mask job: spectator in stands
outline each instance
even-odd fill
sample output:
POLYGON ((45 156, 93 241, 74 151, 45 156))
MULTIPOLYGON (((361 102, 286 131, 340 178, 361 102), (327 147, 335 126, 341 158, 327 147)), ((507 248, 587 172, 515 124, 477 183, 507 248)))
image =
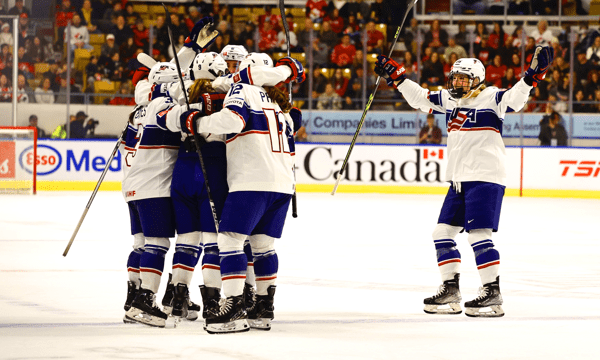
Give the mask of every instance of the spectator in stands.
POLYGON ((352 68, 361 67, 362 67, 365 59, 364 58, 364 54, 362 50, 361 49, 357 49, 352 63, 351 66, 352 68))
POLYGON ((590 73, 594 68, 593 64, 586 57, 586 53, 581 50, 577 53, 577 59, 574 65, 573 69, 576 76, 577 81, 581 81, 583 86, 584 85, 583 81, 586 81, 588 73, 590 73))
MULTIPOLYGON (((304 29, 300 30, 297 34, 298 42, 298 46, 300 46, 303 50, 303 51, 307 52, 310 46, 310 33, 313 28, 313 22, 310 17, 306 17, 305 20, 305 24, 304 29)), ((313 36, 316 37, 318 36, 318 32, 313 32, 313 36)))
POLYGON ((332 84, 328 82, 325 87, 325 92, 319 95, 317 105, 317 110, 340 110, 342 107, 342 100, 340 96, 336 93, 334 88, 332 84))
POLYGON ((40 84, 40 87, 36 88, 34 92, 35 92, 35 97, 36 103, 43 104, 53 104, 55 99, 53 90, 51 88, 51 82, 48 77, 44 77, 40 84))
POLYGON ((343 104, 342 106, 344 110, 362 110, 363 108, 362 101, 360 101, 362 97, 362 80, 358 78, 353 78, 351 86, 346 92, 343 104))
MULTIPOLYGON (((117 17, 117 21, 115 26, 112 32, 115 38, 115 45, 118 47, 127 42, 127 39, 134 36, 132 29, 127 24, 124 16, 121 15, 117 17)), ((173 22, 173 35, 176 40, 179 33, 179 28, 180 22, 176 26, 173 22)), ((178 16, 172 14, 171 18, 173 19, 174 17, 178 19, 178 16)))
POLYGON ((389 18, 392 13, 390 6, 383 0, 375 0, 371 5, 369 13, 370 19, 374 21, 379 24, 386 24, 390 23, 389 18))
POLYGON ((259 30, 260 38, 258 45, 260 52, 265 52, 270 53, 276 48, 277 44, 277 32, 273 28, 272 24, 269 22, 263 24, 262 30, 259 30))
POLYGON ((2 73, 0 76, 0 102, 11 102, 12 100, 12 88, 10 85, 10 83, 6 74, 2 73))
POLYGON ((124 65, 120 60, 120 56, 119 52, 115 52, 112 56, 110 61, 105 65, 105 76, 111 81, 121 81, 123 78, 123 73, 124 65))
POLYGON ((362 0, 348 0, 340 9, 340 15, 344 18, 349 18, 352 13, 356 16, 357 22, 364 23, 364 19, 368 18, 370 13, 369 10, 369 4, 362 0))
POLYGON ((329 49, 333 49, 334 45, 335 47, 339 41, 337 34, 332 31, 331 28, 329 21, 323 21, 321 26, 320 37, 321 42, 327 45, 329 49))
POLYGON ((456 53, 452 52, 446 59, 447 60, 443 62, 444 70, 445 82, 449 81, 448 80, 449 74, 454 63, 458 60, 458 56, 456 53))
POLYGON ((92 55, 90 59, 90 62, 86 65, 85 72, 87 79, 88 88, 94 89, 93 88, 93 84, 96 80, 100 80, 102 76, 102 74, 101 76, 102 71, 99 66, 98 62, 98 58, 94 55, 92 55))
POLYGON ((425 35, 425 40, 423 45, 423 49, 427 47, 431 47, 434 52, 443 53, 444 47, 448 46, 448 35, 446 31, 440 27, 439 20, 434 20, 431 26, 429 31, 425 35))
POLYGON ((384 35, 380 31, 375 28, 375 22, 371 20, 367 23, 366 27, 367 33, 367 52, 370 53, 374 52, 378 54, 383 54, 384 35))
MULTIPOLYGON (((233 31, 231 30, 228 22, 226 21, 220 21, 217 26, 217 30, 220 32, 220 36, 223 37, 223 43, 226 45, 231 44, 234 37, 233 31)), ((290 30, 290 36, 291 38, 293 33, 290 30)), ((285 32, 284 34, 284 40, 285 38, 285 32)), ((293 36, 295 37, 295 33, 293 36)))
POLYGON ((576 113, 584 113, 591 112, 592 110, 589 106, 588 104, 582 102, 586 101, 584 90, 581 88, 576 88, 575 91, 575 97, 573 105, 573 112, 576 113))
POLYGON ((513 87, 517 82, 518 81, 515 77, 514 73, 514 69, 512 67, 508 67, 506 71, 505 75, 502 79, 500 87, 504 89, 509 89, 513 87))
POLYGON ((1 27, 0 38, 0 46, 4 44, 6 44, 12 47, 14 43, 14 38, 12 33, 11 32, 11 28, 9 24, 8 23, 4 23, 1 27))
POLYGON ((467 30, 466 23, 461 21, 458 25, 459 26, 458 31, 458 33, 454 35, 454 39, 456 44, 462 46, 465 50, 470 49, 470 44, 468 36, 469 35, 469 31, 467 30))
POLYGON ((538 24, 536 29, 529 35, 534 38, 537 45, 547 46, 551 44, 553 37, 552 33, 548 28, 548 22, 545 20, 540 20, 538 24))
POLYGON ((132 106, 136 105, 135 103, 135 99, 131 94, 131 85, 127 82, 123 82, 119 90, 119 95, 121 96, 117 96, 110 100, 109 104, 112 105, 121 105, 132 106))
POLYGON ((101 27, 106 34, 106 32, 110 33, 114 32, 114 28, 116 24, 116 19, 120 16, 124 16, 125 14, 123 10, 121 1, 113 1, 112 6, 106 9, 100 22, 101 23, 101 27))
POLYGON ((348 19, 346 26, 345 24, 346 29, 350 28, 350 31, 354 33, 360 31, 360 25, 354 13, 350 13, 350 14, 347 19, 348 19))
POLYGON ((311 50, 312 52, 312 58, 313 64, 324 67, 329 67, 329 49, 327 45, 321 42, 320 37, 316 36, 313 40, 313 45, 311 50))
POLYGON ((535 15, 558 15, 558 0, 531 0, 531 7, 535 15))
POLYGON ((597 70, 593 68, 588 74, 587 78, 587 82, 585 86, 585 93, 589 99, 593 99, 593 97, 595 93, 595 91, 600 89, 600 85, 599 74, 597 70))
POLYGON ((75 49, 84 49, 92 51, 94 47, 89 44, 89 35, 87 27, 81 23, 81 18, 79 14, 74 14, 73 16, 71 25, 66 27, 64 31, 65 35, 65 43, 69 42, 69 48, 72 53, 72 60, 74 57, 73 53, 75 49))
POLYGON ((423 63, 427 62, 430 59, 433 52, 432 48, 428 47, 426 47, 422 55, 421 62, 423 63))
POLYGON ((18 28, 19 44, 25 44, 26 40, 29 39, 32 29, 30 28, 30 24, 29 17, 26 13, 22 13, 19 17, 18 28))
POLYGON ((255 28, 254 24, 250 21, 249 21, 245 23, 245 29, 239 34, 237 44, 244 46, 247 50, 254 51, 255 45, 254 47, 255 28))
POLYGON ((438 127, 436 123, 434 114, 427 114, 427 124, 422 127, 419 134, 419 144, 441 144, 442 138, 442 130, 438 127))
POLYGON ((407 51, 404 52, 403 62, 402 64, 405 69, 407 78, 413 81, 418 82, 417 73, 417 62, 415 61, 411 52, 407 50, 407 51))
POLYGON ((138 19, 135 26, 132 29, 134 36, 134 41, 136 47, 144 49, 148 49, 149 41, 149 29, 146 28, 142 19, 138 19))
POLYGON ((84 0, 81 10, 79 11, 80 17, 81 15, 82 22, 87 28, 89 33, 94 33, 99 32, 98 28, 96 24, 96 18, 95 14, 96 10, 92 6, 91 0, 84 0))
MULTIPOLYGON (((226 45, 224 41, 224 37, 218 36, 215 40, 210 46, 208 50, 209 51, 213 52, 220 53, 226 45)), ((171 48, 169 45, 168 51, 167 51, 169 55, 173 53, 171 48)))
POLYGON ((515 75, 515 77, 518 81, 522 76, 522 71, 525 71, 522 69, 521 62, 521 56, 516 53, 511 56, 511 61, 509 67, 512 68, 515 75))
POLYGON ((598 66, 600 61, 600 36, 599 36, 594 39, 593 44, 589 47, 587 48, 586 53, 586 59, 587 59, 592 62, 593 66, 598 66))
POLYGON ((458 15, 463 14, 465 10, 474 11, 478 15, 483 15, 486 11, 486 6, 483 0, 454 0, 452 4, 453 4, 453 13, 458 15))
POLYGON ((273 30, 278 33, 282 28, 282 24, 281 15, 279 15, 278 9, 274 15, 273 12, 274 7, 271 5, 264 5, 265 13, 258 17, 258 23, 259 31, 261 30, 265 23, 270 23, 273 30))
POLYGON ((20 46, 18 50, 18 70, 28 79, 33 79, 35 74, 34 62, 27 56, 25 48, 26 47, 20 46))
POLYGON ((485 65, 487 66, 494 57, 494 51, 488 45, 488 41, 487 36, 484 36, 481 40, 480 44, 476 45, 474 51, 476 59, 477 58, 485 65))
POLYGON ((168 29, 166 25, 165 18, 163 15, 158 15, 154 27, 155 32, 154 37, 157 40, 153 47, 159 50, 160 54, 167 54, 167 49, 170 44, 169 39, 168 33, 168 29))
POLYGON ((25 77, 21 72, 20 74, 19 72, 17 82, 18 80, 18 84, 17 92, 18 90, 17 101, 20 103, 25 103, 34 102, 33 94, 33 90, 30 87, 25 77))
POLYGON ((126 22, 126 24, 130 26, 135 24, 138 19, 141 19, 140 14, 134 10, 132 2, 128 2, 125 6, 125 10, 124 15, 126 22))
POLYGON ((498 22, 494 22, 494 27, 492 32, 489 36, 488 42, 490 47, 495 50, 497 50, 500 48, 504 47, 504 45, 508 36, 504 31, 500 23, 498 22))
POLYGON ((200 20, 202 18, 202 14, 199 12, 198 7, 194 6, 190 6, 188 9, 188 15, 184 20, 186 25, 188 29, 188 31, 191 31, 196 22, 200 20))
POLYGON ((349 79, 344 76, 344 70, 340 68, 339 68, 335 70, 333 79, 332 84, 336 93, 341 97, 343 97, 347 91, 349 82, 349 79))
POLYGON ((502 62, 502 58, 500 54, 494 56, 492 64, 488 65, 486 69, 486 82, 491 85, 501 88, 502 86, 502 78, 505 76, 507 68, 502 62))
POLYGON ((321 23, 326 13, 328 7, 328 3, 324 0, 307 0, 306 7, 306 13, 309 18, 315 23, 321 23))
POLYGON ((37 115, 33 114, 29 116, 29 126, 31 127, 35 127, 37 130, 37 137, 40 138, 45 138, 47 137, 46 132, 42 129, 38 127, 38 119, 37 115))
POLYGON ((439 53, 433 52, 430 59, 424 63, 422 74, 421 81, 427 81, 431 85, 443 85, 444 80, 445 78, 443 65, 439 59, 439 53))
POLYGON ((519 25, 520 26, 517 26, 513 32, 512 37, 512 47, 516 48, 519 52, 521 49, 523 38, 523 27, 519 25))
POLYGON ((553 63, 552 70, 556 69, 557 70, 558 70, 564 75, 570 72, 570 64, 566 62, 562 56, 556 56, 553 63))
POLYGON ((416 49, 417 44, 416 40, 420 31, 418 21, 415 17, 410 19, 410 24, 404 30, 404 37, 406 46, 411 52, 416 52, 417 48, 416 49))
POLYGON ((70 128, 70 138, 75 139, 79 139, 88 137, 88 131, 92 130, 95 126, 92 119, 88 120, 87 124, 84 127, 84 123, 88 116, 85 112, 79 111, 76 115, 74 121, 71 117, 70 128))
POLYGON ((45 60, 52 57, 51 47, 45 45, 41 37, 35 36, 30 43, 27 49, 27 53, 29 58, 31 58, 34 63, 38 63, 45 62, 45 60))
POLYGON ((318 64, 313 67, 313 83, 312 98, 317 99, 320 95, 320 94, 324 93, 328 80, 323 73, 322 69, 318 64))
POLYGON ((71 7, 70 0, 62 0, 61 5, 57 7, 55 14, 55 26, 57 29, 57 33, 60 35, 64 34, 64 30, 68 23, 73 17, 75 13, 75 9, 71 7))
POLYGON ((119 50, 115 42, 115 36, 112 34, 108 34, 106 37, 105 43, 101 45, 101 52, 99 60, 100 64, 104 64, 119 50))
POLYGON ((448 38, 448 46, 445 48, 444 53, 446 59, 449 59, 451 53, 455 53, 457 55, 458 59, 468 57, 465 48, 462 46, 457 44, 455 40, 455 37, 452 36, 448 38))
POLYGON ((28 18, 30 15, 30 10, 24 6, 24 0, 15 0, 15 5, 8 11, 8 15, 15 15, 19 16, 23 13, 27 14, 28 18))
POLYGON ((567 142, 568 136, 564 127, 561 123, 560 125, 561 117, 557 111, 553 111, 547 124, 542 124, 538 138, 541 142, 541 146, 567 146, 567 142))
MULTIPOLYGON (((130 59, 134 58, 138 49, 136 45, 133 37, 131 37, 127 39, 126 43, 122 44, 119 49, 120 59, 123 63, 127 63, 130 59)), ((184 36, 182 35, 181 34, 180 39, 184 36)), ((183 43, 181 43, 181 46, 183 46, 183 43)), ((176 45, 177 46, 180 44, 176 45)))
MULTIPOLYGON (((350 37, 348 34, 344 34, 342 37, 341 43, 335 46, 331 54, 331 61, 336 67, 342 68, 349 67, 352 63, 356 54, 356 50, 355 46, 350 43, 350 37)), ((340 96, 344 95, 342 93, 340 96)))
POLYGON ((325 17, 324 20, 329 22, 331 26, 331 30, 338 35, 341 34, 345 27, 345 22, 343 18, 339 15, 339 11, 338 9, 334 7, 330 14, 325 17))
POLYGON ((9 45, 7 44, 4 44, 0 45, 0 70, 2 73, 11 74, 12 72, 12 67, 13 57, 11 53, 10 52, 9 45))

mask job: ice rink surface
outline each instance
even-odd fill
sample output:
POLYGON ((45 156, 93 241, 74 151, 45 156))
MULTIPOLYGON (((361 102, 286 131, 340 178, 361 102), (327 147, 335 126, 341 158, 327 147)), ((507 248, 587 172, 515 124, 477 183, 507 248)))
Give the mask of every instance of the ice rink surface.
MULTIPOLYGON (((434 295, 440 282, 431 235, 444 196, 431 195, 329 194, 298 194, 299 218, 288 217, 283 237, 276 245, 280 263, 273 330, 211 336, 202 330, 201 322, 186 322, 174 329, 170 321, 164 329, 122 324, 127 276, 125 263, 132 245, 127 208, 119 192, 99 192, 66 259, 61 255, 88 201, 90 192, 74 193, 42 193, 35 196, 0 195, 0 359, 319 359, 598 359, 596 344, 600 331, 600 235, 598 229, 600 206, 599 200, 506 197, 504 202, 499 231, 493 238, 501 257, 501 288, 506 316, 498 319, 475 319, 460 315, 428 315, 423 312, 423 298, 434 295)), ((464 301, 476 297, 480 281, 465 233, 457 238, 462 257, 461 289, 464 301)), ((193 302, 202 302, 197 286, 202 280, 198 272, 190 289, 193 302)), ((169 273, 172 250, 168 255, 165 273, 169 273)), ((166 280, 164 276, 158 298, 162 299, 166 280)))

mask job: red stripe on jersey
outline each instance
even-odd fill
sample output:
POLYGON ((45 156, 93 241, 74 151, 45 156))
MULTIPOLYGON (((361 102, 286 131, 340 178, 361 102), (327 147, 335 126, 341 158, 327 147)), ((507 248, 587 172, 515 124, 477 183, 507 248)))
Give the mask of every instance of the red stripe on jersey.
POLYGON ((477 267, 479 271, 480 270, 494 265, 499 265, 500 261, 495 261, 485 264, 481 265, 477 267))
POLYGON ((128 269, 128 273, 129 272, 139 273, 140 271, 139 269, 135 268, 133 268, 129 267, 128 269))
POLYGON ((248 65, 247 70, 248 78, 251 85, 254 85, 251 74, 251 67, 249 66, 248 65))
POLYGON ((244 119, 240 114, 235 111, 230 109, 230 111, 234 114, 238 116, 243 123, 243 128, 245 128, 246 124, 245 120, 244 119))
POLYGON ((180 269, 188 271, 194 271, 194 268, 192 267, 186 266, 182 264, 178 264, 171 267, 174 269, 180 269))
POLYGON ((244 279, 247 277, 244 275, 234 275, 230 276, 222 277, 222 281, 236 279, 244 279))
POLYGON ((139 149, 170 149, 179 150, 179 148, 178 146, 160 145, 147 145, 143 146, 139 146, 139 149))
POLYGON ((247 266, 254 266, 254 263, 253 262, 249 262, 248 261, 247 266))
POLYGON ((449 260, 448 260, 438 263, 438 266, 442 266, 450 263, 456 262, 461 263, 461 259, 451 259, 449 260))
POLYGON ((242 133, 238 134, 232 138, 226 141, 226 143, 228 143, 232 141, 241 136, 244 136, 250 134, 269 134, 269 131, 265 131, 253 130, 254 131, 249 131, 242 133))
POLYGON ((156 274, 160 276, 162 276, 162 272, 155 269, 147 268, 140 268, 140 272, 147 272, 156 274))
POLYGON ((498 133, 501 132, 497 129, 492 127, 483 127, 479 128, 461 128, 460 131, 493 131, 498 133))

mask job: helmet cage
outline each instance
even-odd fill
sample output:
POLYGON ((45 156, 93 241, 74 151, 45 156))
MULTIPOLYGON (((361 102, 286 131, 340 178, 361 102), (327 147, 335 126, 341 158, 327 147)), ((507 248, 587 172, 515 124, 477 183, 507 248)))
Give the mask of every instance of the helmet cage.
POLYGON ((485 68, 479 59, 471 58, 465 58, 458 60, 452 65, 446 86, 449 93, 454 99, 459 99, 471 96, 472 94, 484 84, 485 76, 485 68), (467 76, 469 80, 468 89, 466 89, 462 86, 458 87, 453 86, 456 75, 462 75, 467 76))

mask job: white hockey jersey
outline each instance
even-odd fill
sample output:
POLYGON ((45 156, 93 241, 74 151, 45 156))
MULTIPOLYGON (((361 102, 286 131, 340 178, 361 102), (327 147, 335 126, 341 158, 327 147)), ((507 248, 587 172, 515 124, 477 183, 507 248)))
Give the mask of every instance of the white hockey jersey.
POLYGON ((221 134, 227 134, 227 178, 230 192, 241 191, 263 191, 293 194, 295 186, 294 173, 294 161, 295 151, 293 135, 294 131, 293 121, 289 114, 284 114, 278 104, 271 99, 262 87, 243 84, 235 84, 231 88, 224 100, 223 108, 220 112, 201 118, 198 122, 198 132, 221 134))
POLYGON ((527 101, 529 93, 532 87, 526 84, 522 79, 509 90, 492 87, 485 88, 479 95, 473 98, 456 100, 451 97, 447 90, 431 91, 422 88, 414 82, 406 79, 398 88, 409 104, 414 108, 430 113, 445 114, 448 135, 447 142, 448 161, 446 173, 446 181, 458 182, 473 181, 482 181, 506 185, 506 170, 505 163, 506 153, 503 141, 501 137, 504 117, 507 112, 521 110, 527 101))
POLYGON ((149 105, 138 107, 132 124, 129 124, 125 138, 121 145, 121 150, 124 162, 123 170, 122 193, 126 201, 160 197, 170 197, 170 189, 173 169, 181 142, 181 134, 171 132, 165 127, 166 115, 174 105, 170 98, 163 97, 152 101, 149 105))

